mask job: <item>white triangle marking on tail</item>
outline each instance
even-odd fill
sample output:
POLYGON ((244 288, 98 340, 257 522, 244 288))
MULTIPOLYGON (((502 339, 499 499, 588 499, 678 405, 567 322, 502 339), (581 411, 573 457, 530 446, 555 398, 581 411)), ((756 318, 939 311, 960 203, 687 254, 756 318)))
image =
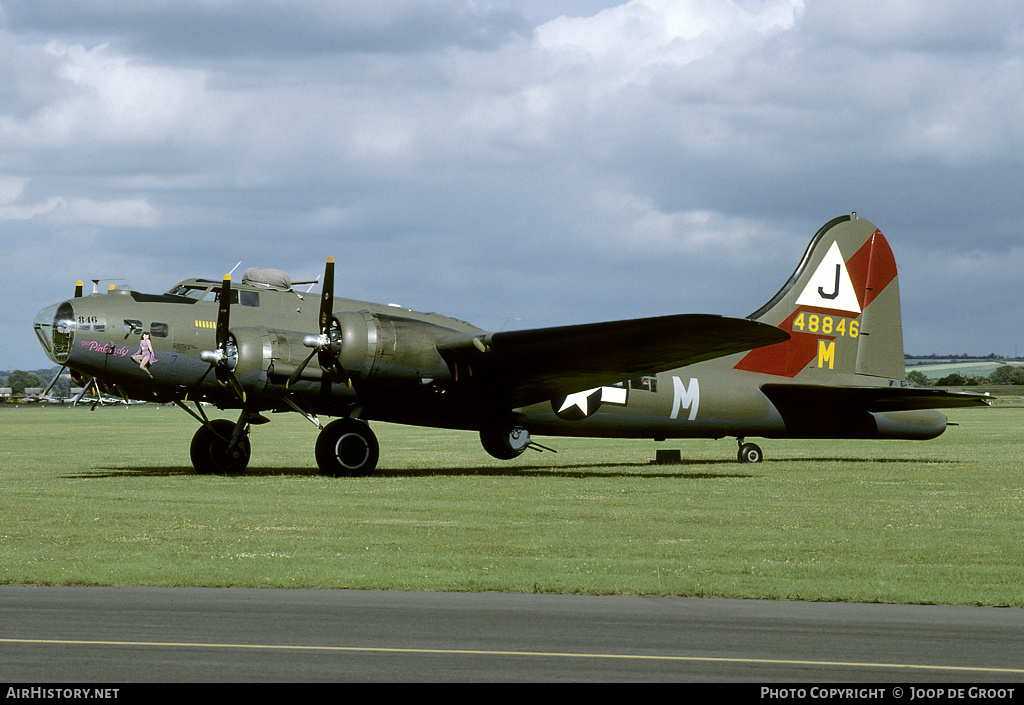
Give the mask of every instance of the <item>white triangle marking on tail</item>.
POLYGON ((797 305, 801 305, 861 313, 861 308, 842 254, 837 243, 833 242, 830 248, 810 279, 807 285, 796 301, 797 305))

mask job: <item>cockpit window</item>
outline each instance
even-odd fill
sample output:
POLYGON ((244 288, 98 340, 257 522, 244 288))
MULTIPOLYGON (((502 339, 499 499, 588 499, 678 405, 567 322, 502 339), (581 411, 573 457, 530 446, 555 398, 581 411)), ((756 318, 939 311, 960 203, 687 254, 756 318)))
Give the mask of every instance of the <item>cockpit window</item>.
MULTIPOLYGON (((220 288, 215 286, 202 286, 195 284, 179 284, 167 292, 170 295, 183 297, 192 299, 196 301, 218 302, 220 298, 220 288)), ((231 295, 230 304, 251 307, 260 307, 260 292, 231 289, 231 295)))
POLYGON ((202 288, 197 286, 181 284, 171 289, 168 294, 186 297, 200 301, 213 301, 215 298, 209 288, 202 288))

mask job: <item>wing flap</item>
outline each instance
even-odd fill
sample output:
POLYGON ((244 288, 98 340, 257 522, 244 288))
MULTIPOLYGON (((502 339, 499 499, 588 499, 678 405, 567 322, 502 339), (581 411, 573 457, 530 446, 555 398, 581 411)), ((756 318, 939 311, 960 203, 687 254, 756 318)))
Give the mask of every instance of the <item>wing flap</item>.
POLYGON ((790 335, 775 327, 748 319, 702 314, 682 314, 670 316, 528 330, 451 336, 437 341, 437 350, 452 367, 457 382, 491 398, 495 402, 518 407, 645 374, 650 374, 785 341, 790 335))

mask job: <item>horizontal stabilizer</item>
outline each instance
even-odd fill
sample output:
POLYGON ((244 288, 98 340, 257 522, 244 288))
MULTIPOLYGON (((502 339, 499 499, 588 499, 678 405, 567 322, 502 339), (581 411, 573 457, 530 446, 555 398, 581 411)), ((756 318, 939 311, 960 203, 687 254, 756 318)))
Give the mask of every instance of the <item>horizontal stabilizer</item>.
POLYGON ((516 407, 548 400, 555 397, 728 355, 787 340, 790 335, 774 326, 746 319, 703 314, 682 314, 660 317, 518 331, 459 335, 437 340, 436 349, 452 367, 456 381, 496 402, 516 407))
POLYGON ((822 410, 830 408, 859 409, 869 412, 887 412, 932 409, 987 406, 992 399, 989 395, 963 391, 951 391, 942 389, 909 387, 843 387, 823 385, 783 384, 767 384, 762 386, 762 391, 780 410, 800 407, 822 410))

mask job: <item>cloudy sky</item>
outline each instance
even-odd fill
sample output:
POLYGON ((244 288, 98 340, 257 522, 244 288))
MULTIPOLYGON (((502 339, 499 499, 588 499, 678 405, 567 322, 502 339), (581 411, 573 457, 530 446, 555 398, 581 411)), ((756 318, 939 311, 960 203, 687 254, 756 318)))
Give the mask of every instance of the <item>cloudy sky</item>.
POLYGON ((237 264, 285 269, 296 279, 316 277, 328 255, 338 259, 337 295, 448 313, 494 331, 696 311, 746 316, 772 296, 789 276, 818 227, 854 210, 883 229, 898 258, 907 351, 1024 354, 1024 244, 1017 221, 1024 192, 1024 3, 1014 0, 442 0, 0 0, 0 302, 0 370, 49 366, 30 328, 35 312, 72 294, 76 279, 122 278, 136 290, 159 294, 190 275, 217 279, 237 264))

